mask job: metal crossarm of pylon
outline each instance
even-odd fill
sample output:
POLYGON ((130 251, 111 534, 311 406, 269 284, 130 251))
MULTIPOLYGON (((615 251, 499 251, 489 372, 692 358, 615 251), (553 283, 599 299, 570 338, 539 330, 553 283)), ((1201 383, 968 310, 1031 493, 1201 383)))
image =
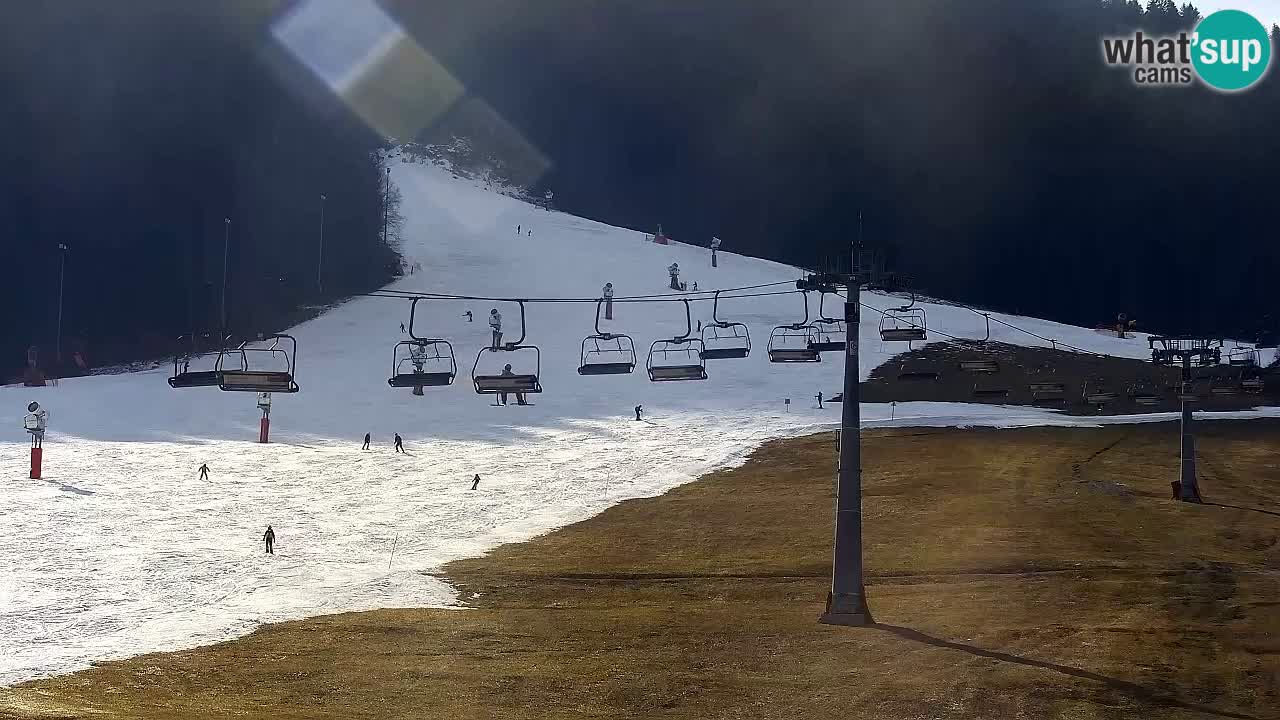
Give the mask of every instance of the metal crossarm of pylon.
POLYGON ((1187 502, 1201 502, 1196 475, 1195 450, 1195 440, 1193 432, 1193 404, 1197 399, 1193 391, 1191 370, 1193 366, 1206 366, 1220 363, 1222 340, 1218 339, 1192 336, 1151 336, 1149 340, 1153 363, 1170 366, 1180 365, 1182 369, 1182 386, 1179 395, 1181 402, 1181 459, 1179 480, 1174 482, 1178 499, 1187 502))

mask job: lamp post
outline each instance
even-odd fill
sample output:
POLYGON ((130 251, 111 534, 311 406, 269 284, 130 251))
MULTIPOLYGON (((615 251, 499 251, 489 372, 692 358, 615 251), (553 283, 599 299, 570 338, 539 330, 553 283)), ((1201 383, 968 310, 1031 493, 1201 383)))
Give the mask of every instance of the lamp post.
POLYGON ((317 286, 319 291, 323 293, 322 280, 323 246, 325 224, 324 219, 326 195, 321 193, 320 198, 320 217, 319 240, 317 276, 317 286))
POLYGON ((60 252, 60 275, 59 298, 55 345, 55 379, 60 377, 60 373, 62 364, 61 347, 61 331, 63 312, 63 303, 65 283, 65 261, 68 248, 66 244, 59 243, 58 248, 60 252))

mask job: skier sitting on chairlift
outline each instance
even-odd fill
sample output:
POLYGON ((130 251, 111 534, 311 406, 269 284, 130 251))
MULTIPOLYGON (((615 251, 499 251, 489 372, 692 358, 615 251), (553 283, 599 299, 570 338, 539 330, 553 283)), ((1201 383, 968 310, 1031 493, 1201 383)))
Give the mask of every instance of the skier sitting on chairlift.
MULTIPOLYGON (((525 393, 521 392, 516 392, 516 394, 518 405, 527 405, 525 393)), ((506 364, 501 374, 503 376, 514 376, 511 364, 506 364)), ((503 392, 499 394, 499 404, 503 405, 507 405, 507 393, 503 392)))

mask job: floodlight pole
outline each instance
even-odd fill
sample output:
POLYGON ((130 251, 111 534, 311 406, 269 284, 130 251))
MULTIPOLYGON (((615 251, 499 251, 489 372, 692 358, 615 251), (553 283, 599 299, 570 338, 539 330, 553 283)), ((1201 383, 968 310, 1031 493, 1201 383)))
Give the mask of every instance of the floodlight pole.
POLYGON ((1182 354, 1182 388, 1180 433, 1181 437, 1180 450, 1181 455, 1180 472, 1180 497, 1181 501, 1197 502, 1200 496, 1198 492, 1195 453, 1195 440, 1193 432, 1193 412, 1192 403, 1189 399, 1192 381, 1191 368, 1191 354, 1182 354))

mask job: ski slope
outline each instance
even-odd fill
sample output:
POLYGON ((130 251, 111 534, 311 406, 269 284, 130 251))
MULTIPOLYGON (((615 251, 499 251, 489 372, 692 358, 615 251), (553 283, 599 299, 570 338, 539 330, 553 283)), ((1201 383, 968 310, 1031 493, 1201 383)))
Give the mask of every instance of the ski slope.
MULTIPOLYGON (((709 471, 736 463, 766 439, 813 432, 838 423, 839 405, 818 411, 812 397, 842 390, 839 356, 811 365, 770 365, 764 349, 772 326, 802 319, 799 294, 721 301, 721 317, 750 324, 754 345, 750 358, 710 362, 706 382, 651 383, 644 372, 644 353, 653 340, 685 331, 681 304, 618 304, 605 329, 634 336, 641 366, 630 376, 579 377, 580 341, 593 330, 594 304, 535 304, 528 307, 527 339, 541 348, 542 393, 528 406, 497 407, 471 389, 469 372, 479 349, 490 341, 485 319, 491 307, 502 309, 508 341, 520 333, 516 305, 476 301, 431 301, 420 305, 418 333, 449 338, 458 354, 459 381, 419 397, 387 387, 400 322, 408 322, 409 302, 375 297, 355 298, 292 330, 299 343, 296 395, 275 397, 271 445, 258 445, 255 395, 168 387, 169 366, 148 372, 67 380, 55 389, 0 388, 9 419, 0 430, 0 685, 70 671, 96 661, 210 643, 245 634, 261 623, 377 607, 452 605, 455 593, 428 573, 439 565, 588 517, 623 499, 658 494, 709 471), (19 419, 32 398, 51 411, 43 482, 26 479, 28 444, 19 419), (263 556, 260 537, 269 523, 277 532, 277 555, 263 556), (393 454, 390 437, 402 434, 409 454, 393 454), (196 468, 207 461, 213 475, 199 481, 196 468), (365 431, 373 434, 373 450, 359 450, 365 431), (644 404, 646 421, 633 421, 635 404, 644 404), (467 489, 476 473, 483 477, 478 491, 467 489)), ((619 297, 666 292, 666 265, 679 261, 686 281, 704 290, 794 281, 801 273, 792 267, 722 252, 713 271, 705 248, 647 243, 642 233, 530 207, 432 166, 397 162, 392 173, 404 197, 406 259, 424 269, 389 286, 394 290, 512 297, 598 296, 604 282, 613 282, 619 297)), ((913 403, 862 409, 868 425, 972 425, 1095 424, 1100 421, 1027 408, 913 403)), ((1040 320, 999 316, 1034 333, 1098 352, 1145 359, 1148 344, 1040 320)), ((930 325, 962 337, 983 337, 983 318, 963 308, 925 303, 930 325)), ((905 347, 880 343, 877 312, 863 311, 861 376, 905 347)), ((992 340, 1025 345, 1049 344, 993 323, 992 340)), ((902 299, 867 294, 863 301, 881 309, 902 304, 902 299)), ((711 319, 711 302, 696 302, 693 321, 711 319)))

